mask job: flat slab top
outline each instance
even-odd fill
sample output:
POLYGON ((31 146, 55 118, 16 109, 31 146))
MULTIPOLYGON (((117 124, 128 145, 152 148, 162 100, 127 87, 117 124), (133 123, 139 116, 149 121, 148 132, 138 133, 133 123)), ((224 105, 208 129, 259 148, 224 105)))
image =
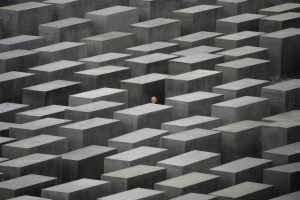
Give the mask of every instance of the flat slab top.
POLYGON ((10 71, 12 72, 2 73, 0 75, 0 83, 3 82, 9 81, 13 81, 19 79, 28 77, 35 76, 33 73, 29 73, 14 71, 10 71))
POLYGON ((223 50, 223 48, 221 48, 209 46, 201 45, 203 46, 199 46, 187 49, 184 50, 171 53, 171 54, 179 56, 187 56, 197 54, 207 53, 207 54, 211 53, 215 53, 223 50))
POLYGON ((30 106, 24 104, 12 103, 7 102, 5 103, 0 103, 0 114, 1 114, 12 111, 28 107, 30 106))
POLYGON ((14 126, 15 124, 14 123, 0 122, 0 131, 8 130, 9 128, 14 126))
POLYGON ((18 168, 26 167, 31 165, 35 165, 38 163, 47 162, 47 161, 59 158, 59 156, 47 154, 34 153, 26 156, 10 160, 0 163, 0 167, 18 168))
POLYGON ((158 185, 165 186, 175 188, 185 188, 194 185, 207 182, 208 181, 219 178, 219 176, 195 172, 193 172, 188 174, 187 174, 170 179, 157 183, 155 184, 158 185))
POLYGON ((116 148, 108 147, 104 146, 90 145, 91 146, 84 147, 77 150, 72 151, 64 154, 62 154, 62 159, 77 161, 83 160, 88 158, 96 156, 103 155, 103 157, 107 155, 107 153, 112 152, 116 152, 116 148))
POLYGON ((297 143, 294 143, 286 145, 276 148, 265 151, 264 152, 266 153, 280 155, 288 156, 298 154, 300 154, 300 142, 295 142, 297 143))
POLYGON ((157 104, 148 103, 150 104, 146 104, 130 108, 114 112, 117 114, 122 114, 127 115, 138 116, 152 113, 165 110, 169 110, 174 107, 170 106, 157 104))
POLYGON ((164 123, 163 123, 164 125, 173 126, 184 126, 184 127, 188 126, 192 126, 192 125, 204 123, 217 120, 220 120, 220 118, 204 116, 197 116, 197 115, 195 116, 184 118, 177 120, 172 121, 164 123))
POLYGON ((254 53, 259 52, 266 51, 269 49, 260 47, 246 46, 242 46, 244 47, 241 47, 217 53, 218 54, 226 56, 233 56, 237 57, 245 55, 254 53))
POLYGON ((249 88, 255 86, 260 86, 265 85, 269 83, 269 81, 262 80, 256 79, 247 78, 243 79, 227 83, 222 85, 216 86, 213 88, 218 89, 234 91, 243 90, 241 89, 249 88))
POLYGON ((62 61, 59 61, 51 63, 44 65, 39 66, 31 68, 29 69, 31 70, 45 72, 52 72, 66 69, 74 67, 81 65, 83 65, 83 63, 74 61, 64 60, 60 60, 62 61))
POLYGON ((127 168, 112 172, 104 174, 101 176, 108 177, 113 177, 127 179, 134 177, 140 176, 144 174, 147 174, 164 170, 166 169, 162 167, 151 166, 147 165, 138 165, 136 166, 135 166, 127 168))
POLYGON ((34 49, 35 51, 44 52, 51 52, 51 53, 64 50, 72 48, 75 48, 80 46, 84 46, 87 44, 76 42, 63 42, 59 43, 43 47, 35 49, 34 49))
POLYGON ((133 33, 123 32, 109 32, 107 33, 106 33, 98 35, 85 38, 82 39, 83 43, 85 41, 95 41, 100 42, 107 41, 120 38, 125 37, 131 36, 130 37, 134 35, 133 33))
POLYGON ((223 36, 218 37, 217 39, 222 40, 230 40, 235 41, 247 39, 247 38, 258 37, 261 35, 262 35, 266 34, 262 32, 248 31, 244 31, 236 33, 235 33, 223 36))
POLYGON ((110 139, 108 140, 112 142, 131 143, 135 143, 149 139, 154 137, 158 137, 164 135, 165 135, 169 132, 165 130, 164 130, 148 128, 142 128, 144 129, 139 129, 139 130, 128 133, 121 136, 110 139))
POLYGON ((66 111, 74 111, 83 113, 96 112, 96 111, 108 109, 116 107, 120 107, 124 105, 124 103, 120 103, 107 101, 99 101, 91 103, 80 105, 81 106, 71 107, 67 108, 66 111))
POLYGON ((111 73, 117 73, 123 71, 131 69, 127 67, 116 66, 108 65, 105 66, 96 68, 82 71, 76 72, 75 74, 87 75, 92 76, 99 76, 111 73))
POLYGON ((219 131, 209 130, 196 128, 194 129, 193 129, 177 133, 162 137, 163 139, 174 140, 183 141, 183 142, 197 139, 210 136, 217 134, 221 134, 220 133, 219 131))
POLYGON ((29 174, 31 175, 27 175, 12 179, 1 182, 0 183, 0 188, 10 189, 11 190, 15 190, 30 187, 28 186, 32 186, 44 183, 49 181, 53 181, 57 179, 56 177, 43 176, 41 175, 29 174))
POLYGON ((119 199, 125 200, 142 199, 149 197, 153 197, 154 195, 158 195, 163 193, 163 191, 153 190, 142 188, 137 188, 129 190, 122 192, 118 192, 120 193, 115 194, 100 198, 97 200, 121 200, 119 199))
POLYGON ((143 56, 137 57, 130 59, 126 60, 127 62, 131 62, 138 63, 147 64, 156 62, 165 61, 176 58, 178 56, 162 53, 154 53, 152 54, 151 54, 143 56))
POLYGON ((92 90, 85 92, 72 95, 70 96, 73 97, 83 98, 90 99, 97 98, 111 95, 119 93, 123 92, 122 93, 126 92, 126 90, 113 88, 107 88, 105 87, 103 88, 92 90))
POLYGON ((22 112, 18 113, 18 115, 25 116, 30 116, 41 117, 47 115, 53 114, 59 112, 63 112, 69 106, 55 105, 50 105, 48 106, 47 106, 35 109, 22 112))
POLYGON ((81 62, 91 62, 100 63, 109 61, 118 59, 127 58, 131 56, 131 54, 114 53, 107 53, 103 54, 91 57, 85 58, 78 60, 81 62))
POLYGON ((150 74, 149 74, 128 79, 121 81, 121 83, 136 84, 143 84, 152 83, 158 81, 164 81, 167 77, 171 76, 170 75, 154 73, 150 74))
POLYGON ((159 26, 163 26, 167 24, 178 23, 179 25, 180 21, 179 20, 164 18, 158 18, 154 19, 138 23, 132 24, 131 26, 135 27, 150 28, 154 28, 159 26))
POLYGON ((271 171, 281 172, 286 173, 293 173, 298 172, 299 174, 300 168, 300 162, 294 162, 296 163, 292 163, 278 166, 266 169, 266 170, 271 171))
POLYGON ((176 46, 177 46, 179 45, 175 43, 165 42, 154 42, 146 44, 133 47, 127 48, 127 50, 134 51, 145 52, 149 52, 165 48, 176 46))
POLYGON ((50 6, 49 4, 34 2, 26 2, 28 3, 23 3, 11 5, 9 6, 1 7, 0 10, 5 10, 16 11, 20 11, 34 9, 47 6, 51 7, 50 6))
POLYGON ((191 165, 191 164, 207 160, 208 159, 213 157, 220 156, 220 154, 209 152, 194 150, 174 157, 157 162, 160 164, 175 166, 179 166, 181 167, 191 165))
POLYGON ((52 22, 40 25, 40 27, 44 27, 59 28, 63 28, 67 27, 74 26, 86 23, 92 23, 92 20, 88 19, 78 18, 70 17, 72 18, 68 18, 52 22))
POLYGON ((269 117, 263 118, 263 121, 288 121, 292 120, 299 121, 300 117, 300 110, 295 110, 287 112, 286 112, 276 115, 271 116, 269 117))
POLYGON ((5 137, 1 137, 0 135, 0 145, 3 144, 4 144, 15 141, 16 139, 17 138, 5 137))
POLYGON ((213 129, 213 130, 225 132, 233 132, 231 133, 239 132, 250 129, 259 127, 268 123, 264 122, 248 120, 245 120, 243 121, 242 121, 230 124, 213 129))
POLYGON ((211 193, 211 195, 219 196, 231 198, 237 198, 245 196, 256 192, 270 188, 275 186, 265 184, 250 182, 246 182, 226 188, 215 192, 211 193))
POLYGON ((65 140, 66 142, 66 138, 64 137, 55 136, 49 135, 39 135, 37 136, 32 137, 25 139, 16 141, 5 145, 7 147, 23 148, 24 149, 33 148, 49 144, 55 142, 65 140))
POLYGON ((37 54, 37 52, 29 50, 15 49, 17 50, 13 50, 0 53, 0 60, 4 60, 17 58, 26 56, 30 55, 37 54))
POLYGON ((219 59, 223 57, 222 55, 211 54, 207 53, 201 53, 199 54, 191 55, 174 59, 169 62, 174 62, 183 63, 192 64, 204 62, 212 60, 219 59))
POLYGON ((47 92, 55 90, 69 87, 77 85, 80 85, 80 82, 69 81, 61 80, 56 80, 54 81, 48 82, 37 85, 36 85, 29 87, 23 89, 28 90, 29 90, 41 92, 47 92))
POLYGON ((167 152, 169 150, 162 148, 160 148, 143 146, 141 147, 136 148, 120 153, 107 157, 105 158, 108 160, 129 161, 133 161, 147 157, 158 154, 163 152, 167 152))
POLYGON ((270 123, 263 124, 265 125, 263 126, 269 127, 284 128, 289 129, 287 128, 299 127, 300 125, 300 120, 298 119, 299 120, 283 121, 278 121, 270 123))
POLYGON ((261 18, 266 17, 265 15, 254 14, 250 13, 245 13, 243 14, 237 15, 221 19, 217 20, 217 22, 222 22, 237 23, 241 23, 254 20, 257 20, 261 18))
POLYGON ((189 81, 194 80, 216 75, 219 74, 221 74, 222 73, 218 71, 206 70, 195 70, 190 72, 184 73, 174 76, 168 77, 167 80, 172 80, 189 81))
POLYGON ((299 37, 300 33, 300 28, 290 28, 286 29, 270 33, 262 36, 262 37, 266 37, 273 38, 282 39, 296 36, 299 37))
POLYGON ((285 91, 295 90, 295 89, 299 90, 300 88, 300 79, 293 79, 279 83, 267 86, 262 89, 272 90, 285 91))
POLYGON ((44 191, 62 193, 70 193, 87 189, 87 188, 91 188, 96 187, 102 185, 108 184, 108 182, 106 181, 90 179, 86 179, 85 178, 81 179, 73 181, 63 184, 58 185, 44 189, 42 190, 44 191))
POLYGON ((222 35, 222 33, 212 32, 203 31, 199 32, 183 36, 179 37, 173 39, 174 42, 179 41, 190 42, 194 42, 207 39, 210 38, 218 37, 218 36, 222 35))
POLYGON ((48 127, 61 125, 65 124, 69 122, 71 122, 71 120, 62 119, 52 118, 43 118, 38 120, 32 121, 22 124, 16 124, 11 128, 21 129, 32 130, 36 130, 48 127))
POLYGON ((0 44, 3 45, 10 45, 17 44, 21 43, 26 42, 37 40, 40 40, 44 38, 41 36, 24 35, 19 35, 17 36, 11 37, 3 39, 0 40, 0 44))
POLYGON ((184 195, 174 198, 170 199, 173 200, 217 200, 217 197, 215 196, 203 194, 194 193, 191 193, 184 195))
POLYGON ((276 15, 270 16, 262 19, 264 20, 268 20, 281 22, 291 20, 296 19, 300 20, 300 13, 294 12, 286 12, 288 13, 284 13, 276 15))
POLYGON ((119 120, 103 118, 94 118, 90 119, 82 121, 75 123, 74 123, 68 125, 62 126, 62 128, 71 129, 85 130, 87 129, 94 128, 98 127, 103 126, 114 123, 119 122, 119 120))
POLYGON ((25 195, 22 196, 8 199, 11 200, 50 200, 50 199, 38 197, 31 196, 25 195))
POLYGON ((185 102, 185 103, 196 102, 198 101, 210 99, 222 97, 224 95, 220 94, 206 92, 200 91, 199 92, 195 92, 181 95, 168 98, 165 99, 168 101, 185 102))
POLYGON ((236 173, 251 169, 252 168, 256 167, 269 163, 271 167, 272 160, 262 159, 254 158, 250 157, 246 157, 241 159, 240 159, 224 164, 210 169, 210 170, 215 171, 217 171, 229 173, 236 173))
POLYGON ((236 108, 253 104, 261 102, 268 101, 270 100, 268 98, 256 97, 249 96, 245 96, 243 97, 242 97, 226 101, 215 104, 213 104, 213 106, 217 106, 226 107, 236 108))
POLYGON ((231 68, 235 68, 238 69, 247 67, 252 66, 258 65, 271 62, 268 60, 259 59, 253 58, 244 58, 240 59, 232 61, 219 64, 215 65, 218 66, 231 68))
POLYGON ((102 16, 113 15, 124 12, 127 12, 133 10, 137 10, 137 8, 133 7, 124 6, 116 5, 118 6, 114 6, 98 10, 86 13, 86 15, 98 15, 102 16))
POLYGON ((294 3, 284 3, 286 4, 282 4, 266 8, 262 9, 259 10, 262 12, 275 12, 280 13, 291 10, 292 9, 300 8, 300 4, 294 3))
POLYGON ((195 6, 179 10, 173 11, 175 13, 185 13, 192 14, 201 12, 210 11, 216 9, 222 8, 222 6, 210 5, 198 5, 200 6, 195 6))

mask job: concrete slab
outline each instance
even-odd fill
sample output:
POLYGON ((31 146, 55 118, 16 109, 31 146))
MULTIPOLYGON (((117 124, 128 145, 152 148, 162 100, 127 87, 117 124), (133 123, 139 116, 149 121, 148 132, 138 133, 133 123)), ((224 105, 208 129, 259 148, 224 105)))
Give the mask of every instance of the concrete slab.
POLYGON ((154 42, 129 48, 126 49, 126 53, 132 54, 132 55, 137 57, 155 53, 163 53, 168 54, 173 52, 179 49, 179 45, 175 43, 167 42, 154 42))
POLYGON ((10 37, 5 39, 1 39, 0 42, 0 52, 10 51, 18 49, 30 50, 44 46, 47 44, 45 39, 44 38, 40 36, 26 35, 17 35, 19 36, 10 37))
POLYGON ((133 200, 131 199, 137 200, 141 200, 147 198, 145 199, 152 200, 163 200, 164 198, 163 194, 165 193, 161 191, 147 189, 141 188, 136 188, 134 189, 133 189, 115 194, 100 198, 97 200, 116 200, 120 199, 125 200, 133 200))
POLYGON ((171 53, 172 55, 183 56, 187 56, 191 55, 202 54, 202 53, 204 54, 208 53, 206 54, 212 54, 223 51, 225 49, 211 46, 201 45, 201 46, 190 48, 183 50, 171 53))
POLYGON ((14 123, 16 118, 16 113, 25 111, 29 109, 29 106, 25 104, 21 104, 13 103, 5 102, 7 103, 1 103, 0 106, 0 121, 3 122, 7 122, 14 123))

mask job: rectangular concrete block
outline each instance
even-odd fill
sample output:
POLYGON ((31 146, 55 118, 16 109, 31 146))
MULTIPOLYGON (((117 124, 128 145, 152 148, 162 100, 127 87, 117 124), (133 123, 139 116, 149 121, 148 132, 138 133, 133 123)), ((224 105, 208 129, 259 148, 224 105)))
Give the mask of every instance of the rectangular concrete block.
POLYGON ((187 193, 189 194, 182 195, 178 197, 170 199, 173 200, 217 200, 218 197, 211 195, 202 194, 196 193, 187 193))
POLYGON ((151 102, 151 97, 155 96, 157 100, 157 103, 162 104, 164 104, 165 100, 165 79, 170 76, 165 74, 152 73, 147 75, 139 76, 134 78, 128 79, 121 81, 121 88, 128 91, 128 106, 131 107, 140 105, 145 104, 151 102))
POLYGON ((192 192, 197 193, 202 193, 206 194, 216 190, 218 189, 219 181, 219 177, 214 175, 207 174, 195 172, 194 172, 187 174, 163 181, 155 184, 155 188, 156 190, 160 190, 165 192, 165 197, 168 199, 192 192))
MULTIPOLYGON (((17 139, 15 138, 7 137, 3 137, 3 136, 1 133, 0 140, 0 156, 3 156, 2 149, 4 145, 15 142, 17 139)), ((0 158, 0 162, 2 162, 6 161, 5 159, 9 160, 7 159, 9 158, 0 158)), ((4 177, 4 174, 3 175, 4 177)))
POLYGON ((104 161, 104 172, 107 173, 131 167, 138 165, 146 165, 155 166, 157 162, 168 158, 168 150, 166 149, 154 147, 142 146, 133 149, 116 154, 105 158, 104 161))
POLYGON ((193 71, 177 75, 172 77, 168 77, 166 80, 165 87, 165 93, 166 97, 172 97, 180 95, 194 92, 199 91, 211 92, 213 87, 222 83, 222 73, 217 71, 205 70, 196 70, 194 71, 193 71))
POLYGON ((266 15, 266 16, 270 16, 279 14, 287 12, 299 12, 300 10, 300 4, 298 3, 283 3, 285 4, 281 4, 270 7, 267 7, 259 10, 259 14, 266 15))
POLYGON ((47 44, 46 39, 40 36, 24 35, 18 35, 20 36, 15 36, 0 40, 0 52, 10 51, 18 49, 30 50, 44 46, 48 45, 47 44))
POLYGON ((94 28, 93 21, 89 19, 86 19, 71 17, 69 18, 60 20, 44 24, 39 25, 39 35, 44 37, 49 43, 56 43, 69 41, 70 42, 78 42, 81 40, 80 39, 94 35, 94 28))
POLYGON ((128 104, 128 93, 126 90, 113 88, 109 88, 103 87, 103 88, 92 90, 85 92, 72 95, 69 96, 69 106, 77 106, 81 105, 95 102, 103 100, 104 101, 109 101, 123 103, 127 106, 128 104))
POLYGON ((130 25, 138 22, 139 20, 139 12, 138 8, 134 7, 123 6, 117 5, 118 6, 114 6, 86 13, 85 18, 93 20, 93 21, 95 25, 95 34, 108 33, 106 32, 118 31, 125 32, 129 31, 129 29, 130 25))
POLYGON ((212 116, 221 118, 224 125, 244 120, 261 120, 261 119, 270 115, 270 100, 267 98, 255 97, 249 96, 246 96, 242 97, 230 100, 215 104, 212 105, 212 116))
POLYGON ((261 95, 261 91, 262 87, 269 85, 269 81, 262 80, 256 79, 244 78, 246 79, 243 79, 227 83, 222 85, 216 86, 213 88, 213 92, 219 94, 223 94, 224 96, 224 100, 228 100, 238 98, 244 96, 249 96, 260 97, 261 95))
POLYGON ((28 73, 29 72, 37 75, 37 79, 38 83, 42 83, 49 82, 57 80, 64 80, 73 81, 74 79, 74 73, 78 71, 81 71, 85 69, 85 67, 84 63, 74 61, 62 60, 60 61, 59 61, 31 68, 28 69, 28 73))
POLYGON ((142 128, 155 128, 159 129, 162 123, 173 120, 171 118, 171 111, 174 107, 170 106, 156 104, 146 104, 138 106, 118 111, 114 113, 114 119, 117 119, 122 121, 122 132, 125 133, 131 132, 142 128))
MULTIPOLYGON (((31 174, 29 175, 28 175, 12 179, 6 181, 0 182, 0 190, 1 194, 0 199, 3 200, 23 195, 39 195, 41 194, 40 190, 44 188, 52 186, 56 184, 57 182, 57 178, 53 177, 31 174)), ((29 198, 31 199, 33 200, 33 198, 29 198)))
POLYGON ((111 184, 111 190, 112 194, 136 188, 138 188, 153 189, 155 183, 165 180, 166 176, 166 169, 161 167, 152 166, 144 165, 136 165, 138 166, 131 167, 116 171, 104 174, 101 177, 102 180, 109 181, 111 184))
POLYGON ((121 121, 117 120, 102 118, 94 118, 92 119, 86 120, 70 124, 65 126, 61 126, 59 129, 59 135, 68 138, 68 145, 69 151, 78 149, 86 146, 93 145, 103 145, 103 146, 107 145, 107 140, 121 135, 121 121))
POLYGON ((77 81, 81 82, 82 90, 84 91, 101 88, 103 87, 120 88, 120 81, 126 79, 130 78, 130 73, 131 69, 128 67, 124 67, 108 65, 107 66, 76 72, 74 75, 74 79, 77 81))
POLYGON ((169 134, 169 131, 157 129, 148 128, 144 128, 120 136, 118 137, 112 138, 108 140, 108 145, 109 147, 113 147, 118 149, 118 152, 122 152, 130 150, 139 147, 143 146, 156 147, 160 147, 160 137, 165 136, 169 134))
POLYGON ((50 135, 40 135, 21 140, 7 144, 2 147, 3 151, 3 156, 12 159, 16 158, 21 157, 35 153, 42 153, 46 154, 59 155, 64 153, 68 151, 67 143, 67 139, 63 137, 54 136, 50 135))
POLYGON ((29 106, 24 104, 11 103, 7 102, 5 103, 1 103, 0 106, 0 121, 3 122, 9 122, 14 123, 16 118, 16 113, 25 111, 29 109, 29 106))
POLYGON ((241 158, 248 157, 260 157, 262 148, 261 142, 262 126, 267 123, 256 121, 247 120, 223 126, 214 129, 212 129, 221 133, 222 142, 221 143, 222 163, 233 161, 241 158))
POLYGON ((74 107, 70 107, 66 109, 65 110, 65 119, 69 119, 75 122, 91 119, 96 117, 109 118, 113 118, 113 113, 116 111, 121 110, 126 108, 126 106, 124 103, 120 103, 107 101, 98 101, 91 103, 82 105, 74 107))
POLYGON ((152 43, 131 47, 126 49, 126 53, 132 54, 134 56, 142 56, 155 53, 163 53, 168 54, 173 52, 179 49, 179 45, 175 43, 167 42, 152 42, 152 43))
POLYGON ((284 195, 270 199, 271 200, 292 200, 297 199, 300 194, 300 191, 296 191, 298 192, 295 192, 284 195))
POLYGON ((0 163, 0 169, 6 176, 6 178, 10 179, 30 174, 35 174, 56 177, 60 177, 60 156, 52 155, 48 154, 44 154, 34 153, 36 154, 31 154, 26 156, 10 160, 0 163))
POLYGON ((110 194, 110 183, 106 181, 97 180, 89 179, 81 179, 74 181, 42 189, 41 195, 42 197, 47 198, 61 200, 77 199, 79 197, 83 197, 83 195, 86 200, 93 200, 99 197, 105 196, 110 194))
POLYGON ((193 172, 197 172, 208 173, 210 168, 216 167, 216 166, 220 165, 221 161, 220 162, 221 158, 220 154, 195 150, 188 152, 168 159, 162 160, 157 163, 157 166, 164 167, 167 169, 167 177, 168 179, 177 177, 186 174, 193 172))
POLYGON ((212 54, 223 51, 225 49, 211 46, 201 45, 200 46, 186 49, 184 50, 178 51, 171 53, 172 55, 183 56, 187 56, 201 54, 212 54))
POLYGON ((53 6, 53 19, 55 20, 59 20, 68 18, 73 17, 81 17, 83 16, 82 3, 84 1, 76 0, 45 0, 47 1, 43 1, 43 3, 50 4, 54 5, 53 6))
POLYGON ((100 200, 120 200, 118 199, 127 200, 132 200, 130 199, 140 200, 144 199, 151 200, 163 200, 164 198, 163 194, 165 193, 161 191, 147 189, 141 188, 136 188, 130 190, 111 195, 101 198, 97 199, 100 200))
POLYGON ((14 126, 16 124, 14 123, 0 122, 0 136, 3 137, 9 137, 9 128, 14 126))
POLYGON ((218 153, 220 152, 221 137, 221 133, 218 131, 216 131, 196 128, 194 129, 193 129, 182 132, 175 133, 167 136, 161 137, 161 147, 169 150, 169 157, 175 156, 181 154, 194 150, 198 150, 203 151, 218 153))
POLYGON ((131 69, 131 76, 133 77, 145 75, 151 73, 155 73, 168 74, 168 61, 177 57, 178 56, 168 54, 160 53, 154 53, 148 55, 132 58, 125 61, 125 66, 130 67, 131 69))
POLYGON ((76 93, 80 92, 80 88, 81 84, 80 82, 68 81, 60 80, 56 80, 54 81, 48 82, 36 85, 29 87, 23 88, 22 102, 29 105, 33 108, 37 108, 39 107, 46 106, 54 104, 61 105, 67 105, 68 103, 68 96, 73 94, 76 93))
POLYGON ((131 47, 135 45, 134 35, 133 33, 123 32, 110 32, 102 34, 93 36, 81 39, 81 42, 85 43, 87 45, 88 55, 89 56, 93 56, 101 54, 113 52, 118 53, 124 53, 126 48, 127 48, 131 47))
POLYGON ((130 28, 131 30, 135 35, 137 44, 142 44, 159 41, 166 42, 167 42, 176 37, 179 37, 181 33, 180 25, 180 21, 178 20, 171 19, 165 18, 159 18, 155 19, 141 22, 140 23, 132 24, 130 28), (165 34, 160 34, 163 33, 165 34))
POLYGON ((12 137, 20 139, 24 139, 29 138, 43 134, 52 135, 58 135, 58 127, 61 126, 71 123, 71 120, 60 119, 52 118, 43 118, 45 119, 40 119, 35 121, 31 121, 26 123, 20 124, 16 124, 10 128, 9 132, 9 136, 12 137))
POLYGON ((195 92, 181 95, 168 98, 166 98, 165 104, 171 106, 175 107, 174 108, 172 112, 172 118, 175 119, 179 119, 196 115, 207 116, 211 116, 211 105, 217 103, 222 102, 223 100, 223 95, 221 94, 211 93, 199 91, 200 92, 195 92))
POLYGON ((62 155, 61 162, 62 182, 72 181, 77 179, 84 178, 99 179, 99 176, 104 173, 104 158, 113 154, 117 153, 117 149, 109 147, 93 145, 89 145, 91 146, 84 147, 77 150, 71 151, 62 155))
POLYGON ((293 111, 284 112, 280 114, 270 116, 270 117, 263 118, 262 121, 268 122, 285 121, 298 121, 298 120, 300 116, 300 110, 291 110, 293 111))
POLYGON ((201 116, 195 115, 196 116, 188 117, 184 118, 168 122, 164 123, 161 124, 161 129, 166 130, 167 130, 171 133, 183 132, 184 131, 190 130, 195 128, 210 129, 218 127, 222 125, 222 120, 219 118, 205 116, 201 116))
POLYGON ((247 13, 251 11, 250 7, 250 3, 249 0, 217 0, 217 5, 222 6, 223 6, 223 17, 227 17, 239 15, 245 13, 247 13))

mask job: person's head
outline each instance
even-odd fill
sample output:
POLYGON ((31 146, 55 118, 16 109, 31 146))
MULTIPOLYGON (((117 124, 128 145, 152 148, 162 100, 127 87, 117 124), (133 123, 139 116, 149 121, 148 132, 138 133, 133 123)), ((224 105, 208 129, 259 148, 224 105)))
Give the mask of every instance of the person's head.
POLYGON ((151 102, 152 104, 156 104, 157 102, 157 97, 153 96, 151 98, 151 102))

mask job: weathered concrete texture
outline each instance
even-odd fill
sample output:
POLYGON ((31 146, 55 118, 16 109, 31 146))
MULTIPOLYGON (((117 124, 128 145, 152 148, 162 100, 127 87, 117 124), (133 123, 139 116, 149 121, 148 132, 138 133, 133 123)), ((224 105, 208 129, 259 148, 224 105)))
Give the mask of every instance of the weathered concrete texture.
POLYGON ((56 43, 68 41, 71 42, 76 42, 80 41, 80 39, 87 37, 88 37, 94 34, 94 28, 93 21, 88 19, 84 19, 71 17, 71 18, 64 19, 57 21, 52 22, 45 24, 39 25, 39 35, 44 37, 49 43, 56 43))
POLYGON ((296 191, 298 192, 295 192, 284 195, 274 198, 270 199, 271 200, 297 200, 298 196, 299 198, 300 192, 300 191, 296 191))
POLYGON ((145 104, 138 106, 134 107, 123 110, 118 111, 114 113, 114 118, 122 121, 122 132, 125 133, 131 132, 142 128, 155 128, 159 129, 162 123, 172 120, 171 116, 171 112, 173 108, 172 106, 163 105, 155 104, 145 104))
POLYGON ((130 190, 107 196, 102 198, 98 198, 98 200, 120 200, 118 199, 127 200, 133 200, 131 199, 138 200, 146 199, 149 200, 164 200, 164 192, 156 190, 153 190, 141 188, 136 188, 130 190))
POLYGON ((81 39, 81 42, 85 43, 87 46, 88 52, 88 56, 93 56, 101 54, 113 52, 122 53, 126 50, 124 49, 131 47, 135 45, 134 35, 133 33, 121 32, 108 32, 110 33, 106 33, 81 39))
POLYGON ((15 122, 15 119, 16 113, 25 111, 29 109, 29 106, 24 104, 11 103, 5 102, 7 103, 1 103, 0 106, 0 121, 3 122, 11 122, 11 123, 15 122))
POLYGON ((202 194, 196 193, 187 193, 189 194, 182 195, 178 197, 170 199, 173 200, 217 200, 218 198, 218 197, 211 195, 202 194))
POLYGON ((38 197, 31 196, 27 195, 22 195, 24 196, 14 197, 16 198, 11 198, 8 200, 51 200, 49 199, 38 197))
MULTIPOLYGON (((1 137, 0 135, 0 155, 3 156, 2 154, 2 150, 3 146, 7 144, 12 143, 17 140, 16 138, 6 137, 1 137)), ((4 160, 9 158, 7 158, 0 158, 0 162, 3 162, 7 160, 4 160)), ((1 177, 0 179, 1 181, 1 177)))
POLYGON ((267 17, 260 19, 260 31, 269 33, 285 29, 292 27, 295 28, 300 28, 300 13, 296 12, 286 12, 288 13, 284 13, 267 17))
POLYGON ((142 22, 134 24, 131 25, 131 30, 135 35, 137 44, 142 44, 159 41, 167 42, 176 37, 179 37, 181 33, 180 25, 180 21, 178 20, 171 19, 165 18, 159 18, 151 20, 142 22))
POLYGON ((265 117, 268 117, 270 114, 270 100, 267 98, 255 97, 249 96, 245 96, 243 97, 242 97, 230 100, 215 104, 212 105, 212 116, 221 118, 224 125, 244 120, 260 120, 265 117))
POLYGON ((260 47, 264 47, 269 49, 269 54, 268 58, 271 62, 272 69, 271 70, 271 76, 277 79, 294 73, 299 70, 297 66, 300 61, 300 57, 296 50, 300 48, 300 28, 289 28, 284 30, 278 31, 261 36, 260 41, 260 47))
POLYGON ((14 126, 16 124, 14 123, 0 122, 0 136, 3 137, 9 137, 9 128, 14 126))
POLYGON ((138 22, 139 21, 138 12, 138 8, 133 7, 121 6, 112 6, 114 7, 109 7, 104 9, 98 10, 91 12, 85 14, 85 18, 93 20, 93 21, 95 25, 95 34, 108 33, 106 32, 118 31, 125 32, 129 31, 129 29, 130 25, 138 22))
POLYGON ((282 113, 277 115, 273 115, 269 117, 263 118, 262 121, 268 122, 285 121, 299 121, 300 115, 300 110, 292 110, 294 111, 284 112, 282 113))
POLYGON ((171 53, 172 55, 183 56, 187 56, 199 54, 212 54, 223 51, 225 49, 211 46, 201 45, 197 47, 190 48, 183 50, 171 53))
POLYGON ((46 40, 42 37, 41 36, 23 35, 19 35, 17 36, 11 37, 4 39, 0 40, 0 52, 9 51, 19 49, 29 50, 41 47, 46 45, 47 44, 46 40))
POLYGON ((133 47, 131 47, 126 49, 126 52, 133 55, 134 56, 142 56, 155 53, 163 53, 168 54, 178 50, 179 48, 179 44, 167 42, 154 42, 150 43, 133 47))
POLYGON ((245 13, 247 13, 251 11, 250 8, 250 2, 247 0, 217 0, 217 5, 222 6, 223 6, 223 17, 227 17, 239 15, 245 13))
POLYGON ((216 5, 217 1, 218 0, 181 0, 181 6, 184 8, 193 7, 191 6, 206 5, 216 5))
POLYGON ((223 61, 223 56, 221 55, 210 54, 200 53, 201 54, 197 54, 184 57, 176 58, 169 61, 168 68, 168 74, 175 75, 200 69, 209 70, 214 70, 216 64, 222 63, 223 61))
POLYGON ((267 8, 261 9, 259 10, 259 14, 270 16, 279 14, 287 12, 299 12, 300 10, 300 4, 298 3, 283 3, 285 4, 281 4, 270 7, 265 7, 267 8))
POLYGON ((6 37, 20 35, 22 34, 35 35, 38 33, 38 25, 44 23, 51 22, 53 18, 53 10, 52 5, 42 3, 32 2, 18 4, 0 8, 0 15, 2 19, 2 22, 4 26, 4 34, 6 37))
POLYGON ((76 0, 45 0, 47 1, 43 1, 43 3, 50 4, 54 5, 53 6, 53 20, 59 20, 72 17, 81 17, 83 16, 82 9, 82 2, 84 1, 76 0))

